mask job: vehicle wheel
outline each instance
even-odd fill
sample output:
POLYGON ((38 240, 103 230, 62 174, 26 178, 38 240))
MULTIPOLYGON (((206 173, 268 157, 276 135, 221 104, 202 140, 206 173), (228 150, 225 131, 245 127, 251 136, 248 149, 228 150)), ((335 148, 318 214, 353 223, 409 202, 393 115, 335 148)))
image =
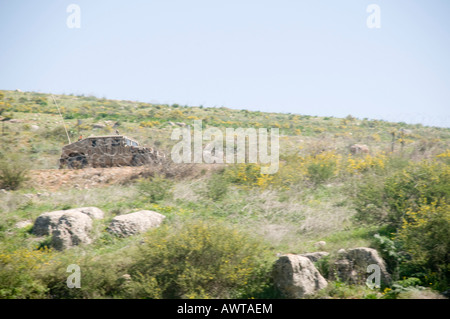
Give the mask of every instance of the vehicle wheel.
POLYGON ((77 156, 70 157, 68 160, 68 167, 72 169, 79 169, 84 168, 87 164, 87 160, 85 156, 81 155, 77 155, 77 156))
POLYGON ((131 164, 133 166, 139 166, 143 165, 142 159, 140 155, 134 155, 132 159, 131 164))

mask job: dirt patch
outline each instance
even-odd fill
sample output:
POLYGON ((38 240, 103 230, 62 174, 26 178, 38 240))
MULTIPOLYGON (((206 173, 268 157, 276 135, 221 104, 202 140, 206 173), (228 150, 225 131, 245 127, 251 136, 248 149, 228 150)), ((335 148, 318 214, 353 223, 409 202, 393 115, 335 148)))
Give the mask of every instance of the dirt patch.
POLYGON ((174 170, 173 167, 168 168, 156 166, 122 167, 100 168, 68 169, 53 169, 31 170, 29 176, 30 176, 29 185, 35 188, 52 191, 71 188, 82 189, 88 189, 108 186, 111 185, 123 185, 128 184, 137 179, 152 176, 156 173, 171 178, 193 178, 210 173, 215 170, 220 169, 221 166, 216 165, 196 164, 174 170))
POLYGON ((113 167, 111 168, 101 168, 69 169, 54 169, 34 170, 30 171, 30 184, 36 188, 50 190, 57 190, 63 188, 68 188, 87 189, 111 185, 114 184, 122 184, 138 178, 142 176, 144 172, 149 170, 145 167, 113 167))

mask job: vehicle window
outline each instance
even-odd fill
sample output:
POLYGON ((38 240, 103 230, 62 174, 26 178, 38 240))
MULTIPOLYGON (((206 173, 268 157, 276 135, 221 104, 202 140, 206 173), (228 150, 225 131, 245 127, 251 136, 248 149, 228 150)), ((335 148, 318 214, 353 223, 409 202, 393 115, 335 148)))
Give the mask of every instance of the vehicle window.
POLYGON ((92 147, 96 147, 97 145, 97 140, 92 140, 91 143, 92 143, 92 147))
POLYGON ((112 142, 112 146, 120 146, 120 140, 118 139, 113 139, 112 142))
POLYGON ((127 145, 131 146, 131 141, 129 139, 125 139, 127 145))

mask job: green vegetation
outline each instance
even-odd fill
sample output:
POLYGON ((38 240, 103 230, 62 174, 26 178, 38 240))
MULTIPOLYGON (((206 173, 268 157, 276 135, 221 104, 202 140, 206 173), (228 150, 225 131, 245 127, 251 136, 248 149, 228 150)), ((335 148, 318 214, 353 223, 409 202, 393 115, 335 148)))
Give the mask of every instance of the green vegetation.
POLYGON ((12 154, 5 158, 0 159, 0 188, 11 190, 16 190, 21 187, 24 182, 28 179, 28 164, 23 162, 23 160, 16 154, 12 154))
POLYGON ((131 280, 127 287, 131 298, 237 298, 260 296, 267 289, 270 270, 269 251, 262 243, 228 226, 220 224, 210 224, 203 222, 187 222, 177 228, 164 226, 146 237, 145 242, 139 249, 138 258, 131 268, 131 280))
MULTIPOLYGON (((332 254, 338 250, 363 246, 376 248, 386 261, 394 282, 381 290, 334 281, 313 298, 394 298, 435 297, 449 289, 450 213, 450 129, 347 117, 343 119, 292 114, 265 113, 219 108, 194 107, 101 99, 90 96, 56 95, 72 141, 79 136, 111 134, 116 129, 148 146, 169 154, 174 143, 169 136, 178 121, 187 124, 202 118, 204 127, 280 128, 280 166, 276 175, 261 174, 260 164, 208 165, 163 163, 122 181, 86 189, 71 184, 50 190, 36 182, 32 174, 37 169, 57 169, 61 146, 68 143, 63 124, 49 95, 32 92, 0 91, 0 117, 14 120, 5 120, 0 134, 0 198, 0 298, 255 298, 278 297, 270 276, 271 266, 278 253, 303 253, 317 251, 316 241, 326 241, 326 246, 319 248, 332 254), (106 213, 105 222, 117 215, 146 209, 156 211, 167 216, 162 226, 147 233, 126 238, 115 237, 106 231, 106 224, 96 223, 94 229, 96 239, 93 244, 60 251, 49 249, 49 237, 41 238, 31 235, 31 226, 17 227, 18 222, 31 221, 44 212, 83 206, 97 206, 106 213), (79 265, 83 272, 81 289, 67 289, 67 267, 70 263, 79 265), (367 144, 370 153, 351 154, 348 147, 354 143, 367 144)), ((330 260, 326 258, 315 265, 325 276, 330 260)))
POLYGON ((170 192, 170 188, 172 187, 173 183, 172 181, 157 175, 157 176, 152 177, 142 180, 140 180, 137 186, 140 194, 147 200, 154 203, 161 201, 169 196, 170 192))

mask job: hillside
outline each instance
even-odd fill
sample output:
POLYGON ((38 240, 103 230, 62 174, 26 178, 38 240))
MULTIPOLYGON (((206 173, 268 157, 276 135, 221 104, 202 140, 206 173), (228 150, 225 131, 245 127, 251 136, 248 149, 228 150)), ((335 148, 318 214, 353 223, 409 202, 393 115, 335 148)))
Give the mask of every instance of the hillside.
POLYGON ((358 247, 373 247, 383 257, 394 280, 392 284, 371 290, 364 283, 352 284, 329 278, 328 288, 310 297, 361 298, 440 297, 449 287, 449 263, 450 129, 368 119, 323 117, 295 114, 269 113, 197 106, 151 104, 137 101, 110 100, 91 96, 55 95, 71 140, 82 137, 114 134, 115 130, 167 155, 165 164, 133 167, 58 169, 62 146, 68 143, 62 120, 50 94, 0 90, 0 189, 0 298, 218 298, 281 297, 270 278, 270 269, 279 254, 300 254, 321 250, 331 254, 316 265, 324 276, 328 275, 339 250, 358 247), (194 120, 202 120, 203 127, 232 128, 280 128, 280 163, 278 171, 272 175, 261 174, 261 164, 173 164, 169 157, 175 142, 170 137, 174 129, 192 124, 194 120), (79 207, 98 207, 106 214, 102 221, 94 220, 92 233, 93 243, 61 251, 51 249, 51 236, 35 236, 31 225, 42 213, 79 207), (107 231, 108 224, 114 217, 142 210, 151 210, 167 216, 162 226, 155 230, 125 238, 114 236, 107 231), (65 290, 65 264, 77 264, 89 270, 79 290, 65 290), (367 145, 368 153, 352 154, 349 147, 355 144, 367 145), (16 184, 12 183, 22 172, 26 178, 16 184), (189 264, 185 256, 198 258, 189 264), (31 270, 26 274, 16 271, 23 268, 31 270))

